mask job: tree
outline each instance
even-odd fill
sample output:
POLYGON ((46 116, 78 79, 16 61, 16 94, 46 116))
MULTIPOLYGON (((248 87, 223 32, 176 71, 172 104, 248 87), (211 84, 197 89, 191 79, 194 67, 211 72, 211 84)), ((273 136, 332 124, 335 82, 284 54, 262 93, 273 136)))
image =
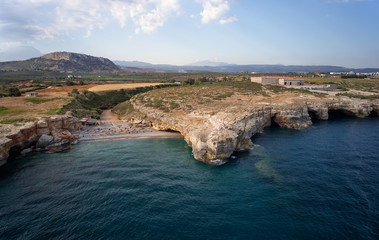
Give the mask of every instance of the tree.
POLYGON ((66 81, 66 85, 68 86, 72 86, 76 84, 72 81, 66 81))
POLYGON ((73 90, 72 88, 72 91, 68 93, 68 96, 75 97, 79 95, 80 94, 78 90, 79 89, 74 88, 73 90))
POLYGON ((8 95, 11 96, 21 96, 21 93, 18 88, 14 87, 10 87, 9 89, 8 87, 8 95))
POLYGON ((192 85, 196 82, 195 81, 194 79, 187 79, 186 81, 185 79, 185 84, 192 85))

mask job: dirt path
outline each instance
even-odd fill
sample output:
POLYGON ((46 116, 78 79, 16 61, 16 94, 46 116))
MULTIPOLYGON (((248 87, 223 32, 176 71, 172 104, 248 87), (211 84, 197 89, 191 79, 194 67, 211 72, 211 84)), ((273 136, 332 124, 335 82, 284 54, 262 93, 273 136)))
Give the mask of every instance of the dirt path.
POLYGON ((104 110, 100 116, 100 119, 102 123, 107 123, 118 122, 120 121, 118 115, 114 113, 109 109, 108 110, 104 110))
POLYGON ((128 84, 111 84, 97 85, 90 88, 87 90, 94 92, 99 92, 115 90, 126 89, 130 89, 134 88, 143 87, 153 86, 162 85, 162 83, 130 83, 128 84))

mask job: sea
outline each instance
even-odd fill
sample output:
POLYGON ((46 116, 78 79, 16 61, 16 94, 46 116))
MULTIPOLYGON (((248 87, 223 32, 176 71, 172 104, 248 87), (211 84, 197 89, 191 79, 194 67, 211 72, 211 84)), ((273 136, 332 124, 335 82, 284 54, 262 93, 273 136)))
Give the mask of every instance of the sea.
POLYGON ((235 153, 232 160, 225 165, 217 167, 207 165, 194 159, 190 148, 183 139, 139 139, 82 143, 68 151, 52 154, 44 152, 32 153, 15 159, 0 170, 0 239, 8 240, 17 239, 241 239, 379 239, 379 118, 359 119, 355 117, 316 122, 309 128, 301 131, 276 128, 268 128, 253 138, 255 145, 249 150, 235 153))

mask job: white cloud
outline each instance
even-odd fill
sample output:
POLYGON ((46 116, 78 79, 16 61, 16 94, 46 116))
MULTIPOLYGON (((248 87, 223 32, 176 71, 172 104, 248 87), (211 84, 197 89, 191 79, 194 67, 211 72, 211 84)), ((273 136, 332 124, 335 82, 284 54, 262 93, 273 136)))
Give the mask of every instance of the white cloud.
POLYGON ((230 5, 228 1, 224 0, 198 0, 202 5, 203 6, 203 10, 200 14, 202 17, 202 23, 206 24, 212 21, 217 21, 221 24, 229 23, 237 20, 237 18, 233 17, 226 17, 227 12, 230 10, 230 5))
POLYGON ((49 38, 53 39, 76 30, 83 29, 87 31, 85 37, 89 37, 94 29, 101 28, 115 19, 123 29, 127 24, 129 20, 136 32, 151 33, 162 27, 169 18, 180 10, 179 0, 1 0, 0 7, 0 41, 17 41, 21 38, 23 41, 28 40, 35 40, 49 38))
POLYGON ((233 22, 239 20, 235 17, 228 17, 230 18, 222 19, 218 22, 221 24, 225 24, 233 22))

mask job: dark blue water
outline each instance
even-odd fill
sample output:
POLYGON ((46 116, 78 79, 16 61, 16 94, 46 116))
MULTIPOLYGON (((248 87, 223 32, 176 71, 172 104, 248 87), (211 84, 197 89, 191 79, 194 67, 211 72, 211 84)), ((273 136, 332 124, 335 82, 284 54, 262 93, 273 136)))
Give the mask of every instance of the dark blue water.
POLYGON ((0 239, 301 239, 379 239, 379 119, 344 119, 336 121, 319 122, 307 130, 295 131, 280 129, 268 129, 253 140, 257 145, 253 150, 236 154, 237 159, 221 167, 212 167, 194 160, 189 147, 180 139, 148 139, 87 143, 75 146, 73 150, 57 154, 35 153, 16 160, 1 170, 0 177, 0 239))

